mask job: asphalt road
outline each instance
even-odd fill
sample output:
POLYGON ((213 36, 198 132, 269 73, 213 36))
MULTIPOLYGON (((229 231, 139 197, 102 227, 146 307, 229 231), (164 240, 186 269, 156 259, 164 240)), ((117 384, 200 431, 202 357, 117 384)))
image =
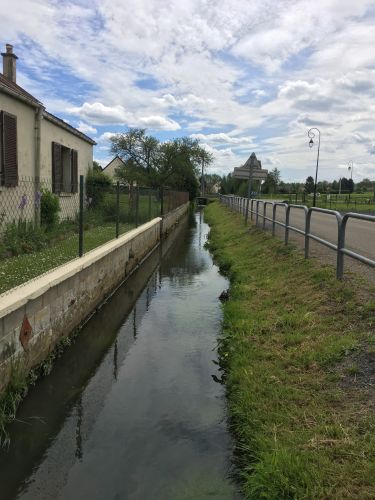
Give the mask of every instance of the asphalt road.
MULTIPOLYGON (((375 261, 375 222, 364 221, 355 219, 349 219, 347 226, 346 233, 345 248, 365 256, 375 261)), ((338 224, 334 215, 318 213, 312 214, 311 223, 311 233, 332 243, 337 245, 338 233, 338 224)), ((290 215, 290 225, 302 230, 305 230, 305 215, 303 209, 291 208, 290 215)), ((285 211, 284 207, 278 207, 276 211, 276 221, 285 222, 285 211)), ((272 219, 272 205, 267 206, 266 215, 272 219)), ((279 236, 283 234, 284 228, 279 227, 276 232, 279 236)), ((272 223, 267 221, 265 226, 271 229, 272 223)), ((263 207, 260 203, 260 211, 263 215, 263 207)), ((263 223, 262 217, 259 217, 259 224, 263 223)), ((374 268, 369 268, 370 272, 374 272, 374 268)), ((252 219, 255 220, 255 214, 252 219)), ((292 230, 289 235, 292 236, 292 230)), ((255 203, 253 208, 255 211, 255 203)))

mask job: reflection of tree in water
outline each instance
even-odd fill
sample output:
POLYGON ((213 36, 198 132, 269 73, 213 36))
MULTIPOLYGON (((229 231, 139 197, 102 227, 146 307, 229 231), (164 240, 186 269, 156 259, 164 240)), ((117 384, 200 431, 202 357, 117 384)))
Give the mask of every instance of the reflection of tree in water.
POLYGON ((160 273, 160 284, 162 279, 168 278, 168 281, 174 286, 185 286, 195 282, 196 276, 202 273, 211 265, 211 261, 207 256, 206 251, 201 248, 204 246, 208 232, 208 226, 204 223, 202 211, 195 214, 194 220, 194 224, 190 223, 190 227, 193 225, 193 229, 180 233, 173 246, 173 250, 167 253, 166 259, 162 261, 159 271, 160 273))

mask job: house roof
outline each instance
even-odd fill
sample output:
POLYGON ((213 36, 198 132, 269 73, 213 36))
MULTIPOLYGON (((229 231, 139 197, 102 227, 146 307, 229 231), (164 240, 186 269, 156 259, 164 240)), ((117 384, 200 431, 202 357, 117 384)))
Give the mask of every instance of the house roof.
POLYGON ((34 107, 43 108, 43 117, 56 125, 61 127, 85 141, 95 146, 96 142, 85 134, 81 132, 63 120, 50 113, 46 111, 42 103, 29 93, 21 87, 0 73, 0 92, 2 88, 4 91, 13 95, 13 97, 18 98, 24 102, 27 102, 34 107))
POLYGON ((44 118, 57 125, 65 129, 75 135, 79 137, 83 140, 93 145, 96 145, 96 142, 85 134, 81 132, 72 126, 68 123, 45 110, 43 112, 43 118, 44 118))
POLYGON ((124 161, 117 155, 102 169, 104 171, 106 169, 116 160, 119 160, 125 165, 124 161))
POLYGON ((28 100, 32 104, 36 106, 42 106, 42 103, 17 84, 7 78, 2 74, 0 72, 0 88, 2 87, 9 90, 14 94, 16 94, 15 97, 20 96, 20 97, 28 100))

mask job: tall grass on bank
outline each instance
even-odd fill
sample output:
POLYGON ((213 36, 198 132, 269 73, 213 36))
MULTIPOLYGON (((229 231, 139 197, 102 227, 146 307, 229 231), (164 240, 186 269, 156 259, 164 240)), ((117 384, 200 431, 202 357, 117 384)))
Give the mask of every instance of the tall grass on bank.
POLYGON ((214 202, 206 208, 205 216, 211 227, 209 246, 221 268, 230 278, 230 299, 224 306, 223 330, 218 347, 226 384, 231 425, 236 439, 238 470, 246 499, 260 499, 375 498, 375 426, 374 397, 368 385, 375 341, 374 324, 375 311, 374 290, 368 290, 360 297, 352 282, 337 283, 332 269, 304 259, 300 252, 284 245, 266 233, 245 226, 242 218, 214 202))

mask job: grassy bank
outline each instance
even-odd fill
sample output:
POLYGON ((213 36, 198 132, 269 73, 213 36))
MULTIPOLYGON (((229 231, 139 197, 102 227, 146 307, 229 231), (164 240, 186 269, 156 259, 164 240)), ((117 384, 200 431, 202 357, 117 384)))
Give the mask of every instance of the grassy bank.
POLYGON ((374 396, 371 389, 375 358, 375 340, 374 325, 375 309, 374 290, 360 293, 351 282, 337 283, 333 269, 305 260, 300 252, 285 246, 266 233, 253 229, 245 229, 243 219, 214 202, 206 208, 206 219, 211 225, 210 246, 222 270, 228 274, 231 282, 229 301, 225 303, 223 329, 219 349, 226 382, 230 417, 237 444, 238 466, 246 498, 258 499, 375 498, 375 425, 374 396))

